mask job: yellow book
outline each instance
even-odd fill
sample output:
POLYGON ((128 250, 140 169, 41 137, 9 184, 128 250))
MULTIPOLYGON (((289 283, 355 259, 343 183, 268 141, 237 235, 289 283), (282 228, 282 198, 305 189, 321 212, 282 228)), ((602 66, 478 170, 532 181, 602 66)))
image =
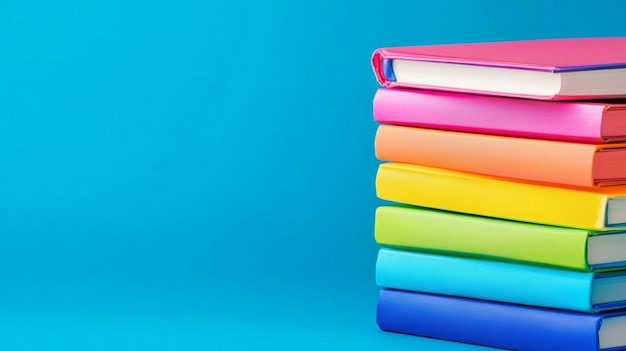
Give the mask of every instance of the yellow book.
POLYGON ((457 212, 536 223, 595 230, 604 230, 618 228, 626 228, 626 186, 617 186, 601 188, 578 187, 531 182, 515 181, 497 177, 487 176, 416 165, 397 163, 384 163, 379 166, 376 181, 377 196, 384 200, 457 212))

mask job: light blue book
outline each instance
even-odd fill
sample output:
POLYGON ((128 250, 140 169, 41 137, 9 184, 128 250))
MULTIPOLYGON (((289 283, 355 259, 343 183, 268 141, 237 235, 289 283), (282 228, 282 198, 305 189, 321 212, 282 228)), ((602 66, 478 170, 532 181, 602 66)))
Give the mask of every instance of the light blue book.
POLYGON ((381 247, 376 264, 376 281, 379 286, 396 289, 479 299, 561 309, 594 313, 626 307, 626 270, 602 273, 573 271, 546 267, 425 253, 405 251, 381 247))

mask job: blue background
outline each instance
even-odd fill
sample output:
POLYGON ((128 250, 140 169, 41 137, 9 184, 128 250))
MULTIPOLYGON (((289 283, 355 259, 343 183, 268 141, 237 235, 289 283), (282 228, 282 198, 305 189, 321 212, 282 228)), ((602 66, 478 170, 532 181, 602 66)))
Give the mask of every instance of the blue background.
POLYGON ((238 350, 338 350, 348 348, 367 350, 481 350, 485 348, 380 332, 375 324, 376 288, 373 269, 377 247, 372 238, 376 165, 372 143, 376 126, 371 116, 371 101, 377 86, 368 61, 374 48, 386 46, 560 37, 626 35, 622 1, 604 2, 602 8, 585 1, 528 1, 515 3, 492 1, 240 1, 4 1, 0 6, 0 144, 2 167, 0 181, 0 350, 238 350))

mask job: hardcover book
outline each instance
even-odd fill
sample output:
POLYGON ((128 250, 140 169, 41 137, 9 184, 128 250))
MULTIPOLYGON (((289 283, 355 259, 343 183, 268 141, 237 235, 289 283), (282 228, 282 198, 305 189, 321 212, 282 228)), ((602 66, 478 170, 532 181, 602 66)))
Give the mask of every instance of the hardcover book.
POLYGON ((626 307, 626 270, 610 272, 584 272, 490 260, 381 248, 376 263, 376 283, 382 287, 472 298, 593 313, 626 307))
POLYGON ((382 48, 375 51, 372 58, 372 63, 377 80, 383 85, 389 87, 410 87, 543 99, 565 100, 599 98, 610 98, 626 96, 626 37, 606 37, 602 38, 574 38, 478 43, 451 44, 382 48))
POLYGON ((598 188, 588 188, 561 185, 557 186, 527 181, 514 181, 505 178, 475 174, 417 165, 387 162, 379 166, 376 178, 376 192, 380 199, 418 206, 520 221, 601 231, 626 227, 626 185, 598 188))
POLYGON ((376 121, 383 124, 402 125, 447 130, 518 137, 597 144, 622 141, 626 140, 626 105, 624 100, 608 100, 600 102, 578 101, 556 102, 502 97, 429 90, 392 88, 381 88, 376 92, 373 102, 373 114, 376 121))
POLYGON ((376 242, 382 246, 400 249, 487 259, 548 266, 581 271, 597 271, 626 268, 626 232, 622 231, 599 232, 582 229, 544 225, 499 219, 410 206, 382 206, 376 209, 374 232, 376 242))
POLYGON ((626 310, 614 313, 591 314, 525 306, 464 298, 388 289, 383 289, 380 293, 377 308, 377 323, 382 330, 487 346, 520 351, 549 351, 562 350, 573 351, 626 350, 626 310))
POLYGON ((606 144, 586 144, 489 135, 485 134, 468 133, 402 126, 380 125, 375 140, 375 153, 379 160, 421 165, 510 178, 587 187, 622 184, 626 183, 626 143, 606 144))

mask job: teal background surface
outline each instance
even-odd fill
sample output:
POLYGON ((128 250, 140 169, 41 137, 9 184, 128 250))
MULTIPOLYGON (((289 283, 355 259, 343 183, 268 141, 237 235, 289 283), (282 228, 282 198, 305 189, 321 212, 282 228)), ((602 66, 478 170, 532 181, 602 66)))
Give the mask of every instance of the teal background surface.
POLYGON ((370 104, 377 86, 368 61, 374 48, 386 46, 583 36, 626 35, 626 27, 620 14, 626 3, 559 1, 500 2, 496 1, 241 1, 43 1, 21 0, 0 3, 0 158, 0 350, 282 350, 484 350, 474 346, 380 332, 375 323, 376 288, 374 281, 375 246, 372 231, 375 206, 374 179, 377 163, 372 153, 375 128, 370 104))

